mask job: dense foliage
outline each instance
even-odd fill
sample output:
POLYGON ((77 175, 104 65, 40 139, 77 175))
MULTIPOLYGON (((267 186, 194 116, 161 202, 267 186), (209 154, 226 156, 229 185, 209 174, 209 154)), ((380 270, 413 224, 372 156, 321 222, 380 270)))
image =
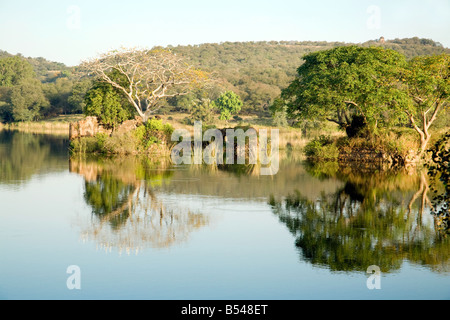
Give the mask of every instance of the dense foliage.
POLYGON ((351 126, 355 115, 361 116, 367 124, 374 126, 384 123, 392 124, 398 117, 390 114, 392 107, 391 103, 399 94, 397 80, 406 64, 404 56, 394 51, 376 47, 365 48, 357 46, 345 46, 333 49, 311 53, 304 57, 305 63, 298 68, 296 78, 282 93, 281 98, 287 103, 287 111, 290 116, 302 119, 312 119, 327 120, 335 122, 345 129, 351 126))
POLYGON ((326 120, 337 123, 351 138, 360 135, 371 136, 378 133, 379 128, 386 129, 396 126, 411 126, 420 138, 420 146, 417 151, 417 159, 422 156, 431 138, 430 128, 439 117, 448 118, 448 110, 450 95, 450 54, 416 57, 408 62, 405 56, 393 50, 379 47, 344 46, 304 55, 305 62, 297 70, 297 76, 282 93, 273 106, 274 110, 284 109, 290 117, 298 120, 309 119, 326 120))
POLYGON ((126 120, 130 119, 133 113, 129 103, 125 102, 120 94, 116 92, 112 86, 107 84, 99 83, 87 92, 85 99, 85 108, 84 113, 89 116, 96 116, 101 124, 108 128, 114 128, 126 120))
POLYGON ((33 59, 31 58, 25 58, 20 55, 12 56, 0 50, 0 121, 32 121, 59 114, 78 113, 82 112, 82 101, 88 88, 85 85, 84 90, 80 90, 80 85, 86 83, 86 81, 80 81, 71 76, 70 69, 62 64, 50 62, 42 58, 33 59), (82 99, 78 98, 81 93, 82 99), (73 89, 78 87, 78 91, 73 89))
POLYGON ((230 120, 232 116, 240 112, 243 104, 239 96, 232 91, 227 91, 222 94, 214 103, 219 110, 220 114, 220 120, 230 120))

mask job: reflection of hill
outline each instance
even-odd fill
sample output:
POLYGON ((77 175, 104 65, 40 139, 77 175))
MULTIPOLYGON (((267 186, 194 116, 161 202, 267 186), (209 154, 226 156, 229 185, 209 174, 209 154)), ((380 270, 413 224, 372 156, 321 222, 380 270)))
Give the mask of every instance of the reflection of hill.
POLYGON ((130 157, 117 159, 99 159, 89 160, 71 159, 70 170, 85 177, 85 201, 92 209, 93 215, 90 221, 82 222, 82 240, 94 240, 101 249, 110 250, 115 248, 121 252, 137 252, 146 247, 162 248, 186 241, 191 232, 208 224, 210 219, 200 213, 195 213, 184 207, 162 203, 153 187, 170 183, 172 171, 168 170, 165 162, 153 162, 148 159, 130 157))
POLYGON ((274 212, 296 238, 296 245, 300 250, 302 257, 316 265, 324 266, 336 271, 365 271, 369 265, 378 265, 385 273, 400 268, 404 259, 417 264, 426 266, 437 271, 450 271, 450 239, 437 231, 435 217, 429 212, 428 183, 425 174, 419 173, 410 175, 398 172, 366 173, 362 175, 354 171, 346 173, 344 169, 336 174, 345 182, 344 186, 337 189, 335 193, 321 196, 314 200, 308 199, 301 192, 291 193, 282 198, 272 197, 271 204, 274 212))
POLYGON ((67 139, 50 135, 25 133, 16 131, 8 131, 4 130, 0 132, 0 183, 20 183, 29 179, 35 174, 44 173, 50 171, 67 169, 67 149, 68 143, 67 139))

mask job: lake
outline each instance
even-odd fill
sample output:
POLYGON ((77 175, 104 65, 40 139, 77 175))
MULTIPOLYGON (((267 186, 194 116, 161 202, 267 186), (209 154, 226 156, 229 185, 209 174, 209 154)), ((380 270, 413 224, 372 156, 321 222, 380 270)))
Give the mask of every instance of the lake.
POLYGON ((239 165, 218 167, 202 165, 174 166, 165 158, 154 159, 134 157, 115 159, 96 157, 68 157, 68 137, 5 131, 0 131, 0 299, 228 299, 271 300, 336 299, 450 299, 450 239, 439 228, 439 222, 430 211, 430 191, 426 172, 413 170, 378 171, 339 167, 335 164, 308 165, 295 153, 283 153, 278 174, 271 176, 260 176, 258 166, 239 165), (380 274, 367 273, 369 266, 376 266, 380 274))

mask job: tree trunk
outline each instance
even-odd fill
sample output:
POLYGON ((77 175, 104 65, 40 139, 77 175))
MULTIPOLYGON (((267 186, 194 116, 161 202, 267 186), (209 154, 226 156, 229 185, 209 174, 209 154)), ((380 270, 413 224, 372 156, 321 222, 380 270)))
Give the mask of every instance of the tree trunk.
POLYGON ((421 144, 420 151, 418 155, 419 160, 424 154, 427 149, 427 146, 430 139, 430 135, 423 135, 425 136, 421 136, 421 144))

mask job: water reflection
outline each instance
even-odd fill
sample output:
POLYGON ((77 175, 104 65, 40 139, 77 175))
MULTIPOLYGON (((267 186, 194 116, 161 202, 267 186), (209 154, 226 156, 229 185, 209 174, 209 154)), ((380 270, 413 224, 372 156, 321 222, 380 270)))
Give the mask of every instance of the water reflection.
POLYGON ((64 170, 67 166, 67 153, 68 139, 57 136, 44 134, 33 134, 16 131, 0 130, 0 184, 20 184, 30 179, 33 175, 45 172, 59 170, 64 170))
POLYGON ((185 241, 192 232, 208 224, 210 219, 202 213, 192 211, 185 207, 172 203, 164 203, 155 191, 155 187, 171 183, 173 172, 169 167, 167 160, 154 161, 147 158, 127 158, 118 159, 80 159, 72 158, 70 162, 70 171, 78 173, 85 178, 84 191, 84 201, 92 208, 92 216, 90 220, 82 223, 81 236, 84 242, 94 240, 98 247, 108 252, 117 249, 120 253, 124 252, 129 253, 133 252, 137 253, 146 247, 165 248, 185 241))
POLYGON ((450 271, 450 242, 447 236, 437 228, 438 218, 430 213, 429 187, 426 172, 410 173, 400 171, 366 172, 356 171, 349 168, 340 168, 333 165, 320 167, 310 165, 308 172, 323 179, 334 177, 339 179, 345 184, 330 194, 323 194, 315 200, 308 199, 299 191, 291 193, 281 199, 271 196, 270 203, 273 211, 296 238, 295 242, 302 258, 318 266, 323 266, 335 271, 360 271, 365 272, 370 265, 378 265, 383 272, 398 270, 405 259, 415 264, 425 266, 435 271, 450 271))

